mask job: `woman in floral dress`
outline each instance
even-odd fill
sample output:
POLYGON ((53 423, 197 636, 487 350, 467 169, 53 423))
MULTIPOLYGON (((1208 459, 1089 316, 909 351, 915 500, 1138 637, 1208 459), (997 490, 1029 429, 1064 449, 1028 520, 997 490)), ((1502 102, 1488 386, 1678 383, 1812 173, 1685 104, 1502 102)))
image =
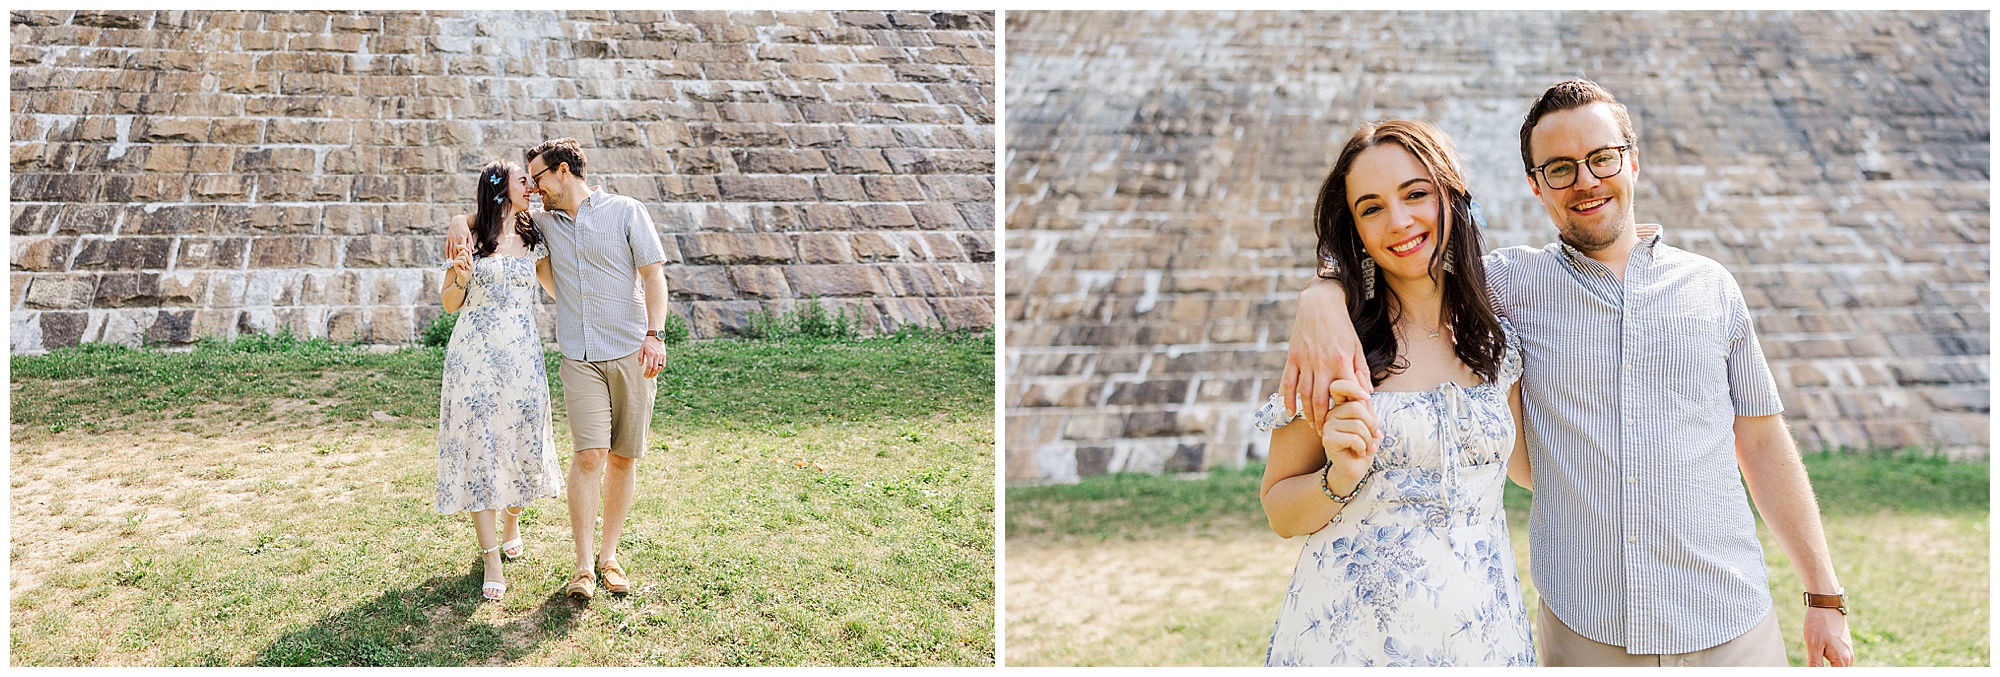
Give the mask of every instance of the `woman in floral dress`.
POLYGON ((474 215, 454 217, 470 226, 474 241, 456 250, 440 293, 445 311, 461 313, 445 353, 440 407, 437 506, 440 513, 471 512, 485 569, 482 596, 495 601, 505 595, 501 556, 518 557, 523 553, 518 521, 521 509, 537 497, 559 495, 563 480, 552 435, 550 402, 542 346, 534 315, 535 286, 549 287, 545 247, 531 225, 516 216, 528 209, 529 182, 526 173, 515 163, 496 160, 484 166, 477 183, 478 207, 474 215), (496 520, 504 515, 503 523, 496 534, 496 520))
POLYGON ((1511 328, 1490 309, 1481 258, 1479 220, 1448 137, 1425 122, 1393 120, 1366 125, 1350 138, 1321 189, 1316 214, 1320 255, 1342 280, 1375 385, 1372 394, 1352 380, 1334 382, 1335 404, 1322 430, 1314 430, 1274 397, 1257 415, 1260 429, 1273 431, 1261 498, 1271 525, 1281 537, 1307 536, 1276 622, 1266 660, 1269 665, 1532 665, 1535 658, 1500 496, 1508 476, 1527 487, 1528 469, 1519 415, 1520 348, 1511 328))

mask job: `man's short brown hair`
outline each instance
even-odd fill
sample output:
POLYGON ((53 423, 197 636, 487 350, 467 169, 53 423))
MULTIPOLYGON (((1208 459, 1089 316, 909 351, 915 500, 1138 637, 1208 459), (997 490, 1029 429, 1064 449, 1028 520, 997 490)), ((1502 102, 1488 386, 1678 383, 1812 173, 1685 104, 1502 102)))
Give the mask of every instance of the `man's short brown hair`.
POLYGON ((547 141, 526 152, 526 161, 531 162, 540 156, 546 168, 553 168, 561 164, 567 163, 572 174, 579 178, 585 178, 585 158, 577 141, 573 138, 566 137, 547 141))
POLYGON ((1530 138, 1533 129, 1546 114, 1578 108, 1594 103, 1606 103, 1610 109, 1626 144, 1636 144, 1636 134, 1626 107, 1615 99, 1610 92, 1589 79, 1575 78, 1558 83, 1545 90, 1531 107, 1520 130, 1520 149, 1525 171, 1535 165, 1530 149, 1530 138))

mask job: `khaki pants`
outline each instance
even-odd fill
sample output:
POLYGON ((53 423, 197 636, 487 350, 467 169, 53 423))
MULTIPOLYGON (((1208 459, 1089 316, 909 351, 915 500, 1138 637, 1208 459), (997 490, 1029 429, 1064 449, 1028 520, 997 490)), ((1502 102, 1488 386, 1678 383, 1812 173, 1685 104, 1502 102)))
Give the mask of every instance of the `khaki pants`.
POLYGON ((640 353, 636 351, 627 356, 608 361, 586 362, 562 358, 559 369, 573 442, 573 451, 607 448, 614 454, 628 458, 641 458, 644 454, 657 391, 656 380, 643 377, 640 353))
POLYGON ((1600 643, 1577 634, 1556 617, 1544 601, 1539 604, 1539 612, 1535 623, 1538 664, 1545 667, 1577 667, 1581 666, 1638 667, 1788 666, 1782 635, 1773 610, 1758 624, 1741 636, 1714 647, 1682 654, 1628 654, 1624 647, 1600 643))

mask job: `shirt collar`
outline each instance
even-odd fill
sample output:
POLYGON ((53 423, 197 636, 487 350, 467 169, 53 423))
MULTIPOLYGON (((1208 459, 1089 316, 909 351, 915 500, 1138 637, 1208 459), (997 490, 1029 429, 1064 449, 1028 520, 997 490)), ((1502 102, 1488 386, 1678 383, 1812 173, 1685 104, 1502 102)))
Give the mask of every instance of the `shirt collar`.
MULTIPOLYGON (((1637 239, 1633 253, 1645 252, 1648 256, 1652 255, 1664 234, 1664 227, 1659 224, 1638 224, 1635 228, 1637 239)), ((1559 242, 1561 249, 1572 265, 1580 267, 1587 261, 1596 261, 1585 253, 1564 242, 1559 242)))
POLYGON ((582 210, 587 207, 594 206, 595 199, 599 196, 606 193, 600 188, 593 190, 577 203, 575 215, 568 214, 559 210, 549 209, 543 210, 547 213, 554 215, 560 215, 573 221, 580 216, 582 210))
POLYGON ((1650 252, 1659 241, 1665 232, 1661 224, 1639 224, 1635 228, 1640 244, 1644 245, 1650 252))

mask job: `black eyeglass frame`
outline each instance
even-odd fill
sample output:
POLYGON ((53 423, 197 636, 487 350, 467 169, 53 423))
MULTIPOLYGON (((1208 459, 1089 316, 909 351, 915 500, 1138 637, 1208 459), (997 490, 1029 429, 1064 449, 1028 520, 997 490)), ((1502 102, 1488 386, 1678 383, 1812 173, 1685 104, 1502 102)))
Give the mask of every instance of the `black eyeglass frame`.
POLYGON ((1541 184, 1551 190, 1563 190, 1575 185, 1576 177, 1573 174, 1569 182, 1561 186, 1552 185, 1546 171, 1549 166, 1564 162, 1571 162, 1586 167, 1592 167, 1588 170, 1596 179, 1606 179, 1620 174, 1625 163, 1624 154, 1636 146, 1630 143, 1603 147, 1587 152, 1582 159, 1576 159, 1564 157, 1556 158, 1527 170, 1527 174, 1531 176, 1540 175, 1541 184), (1617 151, 1618 157, 1609 174, 1598 174, 1597 170, 1588 163, 1589 158, 1607 150, 1617 151))
POLYGON ((535 172, 531 177, 531 184, 535 186, 539 186, 539 177, 542 173, 546 173, 557 167, 553 166, 545 166, 545 168, 539 172, 535 172))

